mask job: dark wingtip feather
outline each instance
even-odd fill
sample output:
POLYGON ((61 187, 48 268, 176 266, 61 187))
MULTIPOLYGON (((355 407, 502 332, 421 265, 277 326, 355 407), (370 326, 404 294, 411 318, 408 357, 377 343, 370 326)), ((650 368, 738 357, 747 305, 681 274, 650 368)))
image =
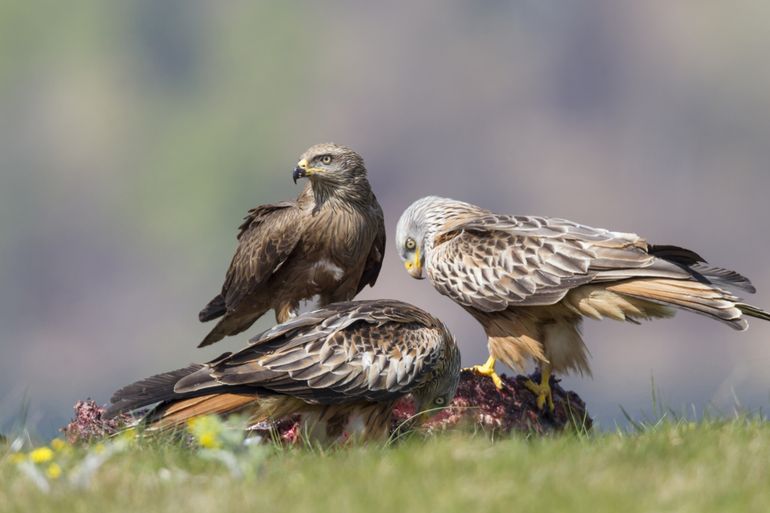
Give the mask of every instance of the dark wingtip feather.
POLYGON ((735 271, 713 266, 703 263, 699 263, 690 267, 691 270, 703 276, 716 285, 734 287, 749 293, 755 293, 756 289, 748 278, 735 271))
POLYGON ((205 347, 217 342, 225 337, 213 332, 207 335, 198 345, 197 348, 205 347))
POLYGON ((757 291, 748 278, 735 271, 710 265, 703 257, 693 251, 676 246, 668 245, 649 245, 648 253, 664 260, 674 263, 692 273, 698 281, 711 283, 719 286, 734 287, 749 293, 753 293, 757 291))
POLYGON ((217 323, 214 327, 199 344, 197 347, 200 348, 211 345, 225 338, 225 336, 237 333, 238 331, 228 331, 228 327, 227 325, 230 321, 227 316, 225 317, 217 323))
POLYGON ((739 310, 745 315, 763 320, 770 321, 770 312, 765 311, 757 307, 747 304, 740 303, 736 305, 739 310))
POLYGON ((650 245, 648 248, 648 253, 662 259, 682 265, 689 266, 698 263, 704 263, 707 261, 694 251, 676 246, 670 245, 650 245))
POLYGON ((201 364, 192 364, 185 368, 152 376, 123 387, 116 391, 111 398, 111 405, 106 409, 105 418, 111 418, 120 413, 129 411, 158 402, 171 399, 175 397, 174 386, 179 380, 203 367, 201 364))
POLYGON ((220 293, 208 303, 199 313, 199 318, 200 322, 207 322, 216 318, 220 317, 226 313, 226 308, 225 301, 222 295, 220 293))

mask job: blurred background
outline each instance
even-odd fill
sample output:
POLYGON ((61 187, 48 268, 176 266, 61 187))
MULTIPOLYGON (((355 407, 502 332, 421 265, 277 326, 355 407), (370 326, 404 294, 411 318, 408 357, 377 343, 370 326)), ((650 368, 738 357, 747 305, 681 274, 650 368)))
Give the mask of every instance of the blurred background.
MULTIPOLYGON (((373 188, 384 208, 390 241, 379 283, 359 297, 404 298, 444 318, 461 342, 465 365, 483 362, 487 353, 481 328, 455 304, 404 273, 391 242, 397 218, 412 201, 429 193, 456 197, 500 212, 564 217, 591 225, 638 233, 655 242, 679 244, 751 277, 760 292, 750 302, 769 309, 770 193, 770 4, 757 1, 511 1, 338 2, 330 3, 167 0, 57 2, 0 2, 0 430, 11 428, 26 403, 29 426, 49 437, 70 418, 74 401, 89 397, 105 403, 114 389, 133 380, 235 349, 274 321, 270 314, 246 333, 203 351, 194 348, 210 327, 197 321, 197 312, 219 289, 235 245, 236 228, 249 207, 296 196, 290 174, 299 154, 314 142, 333 141, 349 145, 365 156, 373 188)), ((664 404, 679 412, 713 408, 728 415, 737 406, 755 411, 770 404, 770 325, 756 321, 746 334, 691 314, 643 325, 587 321, 585 331, 595 377, 567 376, 565 384, 583 396, 603 429, 625 423, 621 407, 638 419, 650 413, 652 378, 664 404)))

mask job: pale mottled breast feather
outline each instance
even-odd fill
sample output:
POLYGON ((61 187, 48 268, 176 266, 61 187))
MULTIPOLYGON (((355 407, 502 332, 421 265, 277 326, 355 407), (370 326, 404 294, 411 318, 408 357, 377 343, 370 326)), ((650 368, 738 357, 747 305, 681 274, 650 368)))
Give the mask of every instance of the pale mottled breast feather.
POLYGON ((286 394, 317 404, 336 404, 354 401, 382 401, 397 398, 420 387, 433 378, 443 367, 451 337, 439 321, 422 311, 402 302, 377 300, 334 304, 326 308, 304 314, 255 337, 247 348, 237 353, 224 355, 194 375, 180 381, 176 388, 177 393, 226 385, 250 386, 277 393, 286 394))
POLYGON ((597 229, 558 219, 493 215, 480 216, 452 226, 436 235, 433 251, 427 264, 427 273, 437 290, 463 305, 485 311, 499 311, 514 305, 546 305, 558 302, 571 289, 600 278, 604 271, 619 269, 638 269, 650 266, 655 259, 647 253, 645 242, 636 235, 597 229))
POLYGON ((227 306, 231 308, 261 285, 278 269, 282 266, 295 248, 303 233, 300 218, 305 214, 292 202, 284 202, 276 204, 261 206, 251 210, 239 230, 238 236, 239 244, 227 272, 222 292, 227 306))

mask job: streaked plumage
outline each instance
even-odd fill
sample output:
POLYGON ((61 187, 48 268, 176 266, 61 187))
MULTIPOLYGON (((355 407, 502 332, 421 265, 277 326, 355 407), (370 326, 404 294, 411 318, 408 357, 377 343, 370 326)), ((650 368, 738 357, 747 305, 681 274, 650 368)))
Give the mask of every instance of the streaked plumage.
POLYGON ((333 302, 350 300, 367 285, 373 285, 378 277, 383 258, 386 238, 382 210, 370 188, 362 158, 350 149, 334 144, 319 144, 304 152, 293 178, 308 177, 308 183, 295 201, 260 206, 251 210, 239 229, 238 238, 239 243, 226 275, 222 291, 198 314, 202 323, 222 317, 198 347, 208 345, 245 330, 270 309, 274 309, 277 322, 283 322, 295 315, 301 301, 318 296, 320 307, 333 302))
POLYGON ((393 404, 408 393, 414 397, 419 412, 449 404, 454 395, 459 378, 460 355, 453 337, 439 320, 411 305, 393 299, 337 303, 301 315, 275 327, 252 339, 247 347, 236 353, 228 353, 211 362, 151 377, 118 390, 112 398, 108 416, 160 402, 145 419, 151 427, 165 428, 176 426, 197 415, 208 414, 246 413, 254 423, 300 415, 306 431, 321 441, 335 440, 345 432, 350 436, 354 425, 362 426, 361 438, 377 438, 388 432, 393 404))
POLYGON ((468 203, 437 197, 426 197, 415 202, 404 212, 398 224, 396 242, 400 256, 411 275, 421 279, 423 268, 436 289, 462 306, 482 324, 486 332, 491 357, 519 370, 528 358, 558 372, 576 371, 590 373, 585 345, 578 331, 582 317, 636 321, 673 315, 672 307, 682 308, 717 319, 739 330, 747 329, 746 316, 770 320, 770 314, 747 304, 724 288, 729 287, 752 293, 756 291, 748 279, 735 272, 712 266, 694 252, 673 246, 655 246, 636 235, 589 227, 565 220, 540 217, 500 215, 468 203))

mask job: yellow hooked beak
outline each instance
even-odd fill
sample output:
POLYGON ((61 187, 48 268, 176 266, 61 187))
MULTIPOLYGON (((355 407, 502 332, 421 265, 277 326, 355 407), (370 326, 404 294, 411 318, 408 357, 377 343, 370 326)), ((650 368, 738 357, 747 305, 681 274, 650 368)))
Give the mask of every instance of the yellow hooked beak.
POLYGON ((419 248, 415 248, 414 257, 412 260, 407 260, 404 264, 405 268, 410 275, 414 278, 419 279, 423 279, 422 265, 420 256, 420 252, 419 248))
POLYGON ((292 177, 295 184, 299 178, 309 177, 315 174, 322 173, 323 171, 322 169, 310 167, 306 159, 302 159, 297 163, 297 167, 294 169, 292 177))

